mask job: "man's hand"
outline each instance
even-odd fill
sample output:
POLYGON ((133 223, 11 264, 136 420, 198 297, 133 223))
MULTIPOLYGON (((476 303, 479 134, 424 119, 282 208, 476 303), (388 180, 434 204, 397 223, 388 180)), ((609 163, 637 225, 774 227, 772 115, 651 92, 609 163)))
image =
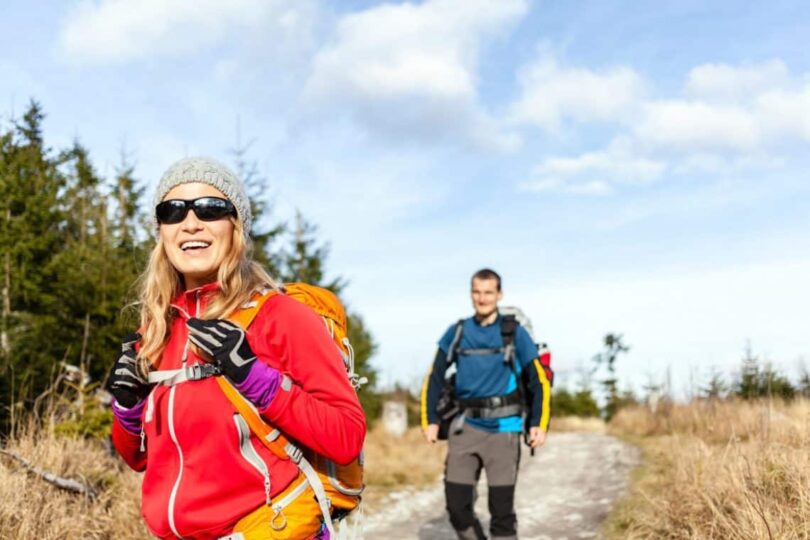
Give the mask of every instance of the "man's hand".
POLYGON ((141 334, 135 333, 127 336, 122 340, 120 356, 114 365, 108 380, 108 389, 115 399, 118 405, 126 409, 131 409, 141 402, 149 393, 152 387, 137 369, 137 357, 135 345, 141 338, 141 334))
POLYGON ((539 447, 543 445, 546 439, 546 432, 538 427, 531 427, 529 434, 529 444, 530 448, 534 449, 539 447))
POLYGON ((434 443, 437 441, 438 437, 439 426, 436 424, 430 424, 425 428, 423 428, 423 434, 425 438, 428 443, 434 443))
POLYGON ((192 318, 187 321, 189 340, 200 350, 209 356, 226 376, 234 383, 239 384, 245 380, 256 358, 247 341, 245 331, 234 323, 224 320, 204 320, 192 318))

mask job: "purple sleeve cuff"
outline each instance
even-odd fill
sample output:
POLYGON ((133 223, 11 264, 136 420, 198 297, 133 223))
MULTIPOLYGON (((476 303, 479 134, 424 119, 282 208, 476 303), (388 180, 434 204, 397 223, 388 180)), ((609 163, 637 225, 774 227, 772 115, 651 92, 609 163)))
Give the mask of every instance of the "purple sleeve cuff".
POLYGON ((322 525, 321 529, 316 535, 313 539, 314 540, 330 540, 331 536, 329 531, 326 527, 325 525, 322 525))
POLYGON ((128 409, 121 406, 114 400, 112 402, 112 410, 114 415, 118 420, 122 427, 131 433, 136 434, 140 434, 142 427, 142 414, 147 400, 144 399, 134 406, 128 409))
POLYGON ((279 371, 258 359, 253 364, 245 380, 238 384, 234 385, 241 394, 255 404, 258 409, 263 409, 267 407, 273 399, 278 391, 281 380, 281 375, 279 371))

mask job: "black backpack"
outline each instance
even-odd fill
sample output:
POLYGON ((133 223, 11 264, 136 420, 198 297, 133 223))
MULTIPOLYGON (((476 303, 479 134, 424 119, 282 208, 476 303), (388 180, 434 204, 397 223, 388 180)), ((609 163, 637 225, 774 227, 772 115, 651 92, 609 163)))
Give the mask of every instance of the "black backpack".
MULTIPOLYGON (((516 378, 518 389, 513 401, 501 404, 499 398, 499 405, 513 408, 507 409, 520 414, 524 412, 525 402, 525 384, 517 372, 514 362, 514 339, 519 323, 513 314, 501 315, 501 334, 504 346, 500 349, 489 349, 478 351, 479 354, 500 352, 504 353, 504 360, 509 366, 516 378), (519 407, 513 407, 514 403, 519 407)), ((456 376, 456 368, 447 373, 438 399, 436 409, 439 420, 438 440, 444 440, 448 438, 452 424, 467 407, 470 402, 462 403, 456 396, 455 388, 456 376)), ((447 370, 454 366, 457 360, 463 329, 463 319, 457 322, 453 340, 448 351, 447 364, 447 370)))

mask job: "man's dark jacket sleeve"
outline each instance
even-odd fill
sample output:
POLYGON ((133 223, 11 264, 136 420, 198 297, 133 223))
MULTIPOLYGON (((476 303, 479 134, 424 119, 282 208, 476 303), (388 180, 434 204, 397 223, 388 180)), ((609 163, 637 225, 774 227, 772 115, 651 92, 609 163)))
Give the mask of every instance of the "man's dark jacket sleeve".
POLYGON ((551 395, 551 382, 545 370, 538 357, 526 365, 524 365, 524 374, 528 387, 531 407, 529 412, 528 427, 540 427, 543 431, 547 431, 550 417, 551 395))
POLYGON ((445 375, 447 368, 447 354, 440 348, 438 348, 436 354, 432 367, 423 384, 421 399, 421 424, 423 428, 431 424, 439 424, 439 419, 436 410, 436 406, 444 383, 445 375))

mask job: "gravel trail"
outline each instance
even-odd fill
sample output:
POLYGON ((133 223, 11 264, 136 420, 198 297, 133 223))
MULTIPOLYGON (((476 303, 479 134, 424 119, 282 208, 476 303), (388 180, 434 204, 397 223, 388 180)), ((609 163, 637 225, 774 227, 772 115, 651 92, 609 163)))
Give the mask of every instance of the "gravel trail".
MULTIPOLYGON (((525 445, 517 487, 516 502, 520 540, 564 540, 599 538, 599 529, 616 499, 622 495, 627 486, 629 471, 639 463, 640 457, 638 449, 617 439, 601 433, 551 433, 545 445, 533 458, 528 456, 525 445)), ((391 494, 384 506, 372 515, 366 514, 361 521, 363 532, 357 531, 350 536, 369 539, 402 540, 450 540, 455 538, 444 509, 444 497, 441 481, 424 490, 404 490, 391 494)), ((487 528, 486 481, 483 477, 480 483, 476 510, 487 528)))

